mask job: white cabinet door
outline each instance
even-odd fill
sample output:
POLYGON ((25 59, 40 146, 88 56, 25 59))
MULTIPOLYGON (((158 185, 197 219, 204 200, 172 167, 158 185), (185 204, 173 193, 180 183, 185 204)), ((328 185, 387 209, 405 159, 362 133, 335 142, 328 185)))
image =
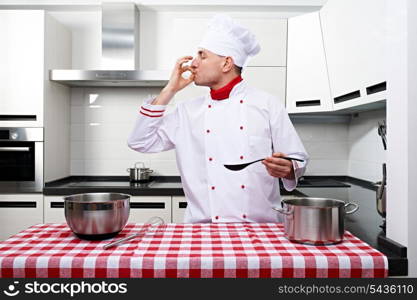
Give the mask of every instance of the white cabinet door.
POLYGON ((130 214, 128 222, 131 223, 144 223, 152 217, 156 216, 161 218, 167 223, 171 223, 171 196, 132 196, 130 200, 130 214))
POLYGON ((242 77, 246 80, 249 85, 262 90, 271 94, 277 98, 285 106, 286 71, 286 67, 245 67, 243 71, 242 77))
POLYGON ((287 89, 286 108, 289 113, 300 113, 326 111, 331 111, 333 108, 330 90, 321 29, 319 13, 315 12, 291 18, 288 21, 288 53, 287 76, 287 89))
POLYGON ((172 222, 175 223, 184 223, 184 216, 187 205, 186 198, 183 196, 173 196, 172 199, 172 222))
POLYGON ((43 126, 43 99, 44 77, 44 11, 36 10, 0 10, 0 34, 1 38, 0 57, 0 115, 4 115, 5 121, 1 121, 1 126, 9 126, 12 121, 11 116, 26 116, 28 121, 22 122, 23 126, 43 126))
POLYGON ((324 44, 328 67, 332 95, 335 109, 345 108, 377 101, 385 99, 385 83, 386 79, 385 70, 386 61, 385 56, 385 1, 379 0, 329 0, 320 11, 323 33, 324 44))
POLYGON ((64 210, 64 202, 63 197, 65 196, 44 196, 44 222, 47 223, 66 223, 65 215, 64 210))
POLYGON ((33 225, 43 223, 43 194, 2 194, 0 197, 0 240, 4 240, 17 233, 24 230, 33 225))

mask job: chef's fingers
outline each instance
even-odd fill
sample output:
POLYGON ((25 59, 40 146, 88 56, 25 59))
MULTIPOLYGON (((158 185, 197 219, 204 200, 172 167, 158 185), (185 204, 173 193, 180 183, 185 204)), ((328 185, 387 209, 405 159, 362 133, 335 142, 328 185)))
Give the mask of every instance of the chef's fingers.
POLYGON ((287 173, 291 171, 291 167, 287 166, 283 166, 270 163, 266 162, 264 164, 267 168, 273 170, 271 171, 287 173))
POLYGON ((283 178, 287 176, 287 173, 277 172, 276 172, 272 170, 267 168, 267 170, 270 176, 278 178, 283 178))
POLYGON ((287 155, 281 152, 275 152, 277 153, 273 153, 272 157, 278 157, 276 158, 280 157, 284 157, 287 155))
POLYGON ((194 75, 192 74, 187 78, 183 78, 184 82, 184 87, 188 85, 189 84, 194 81, 194 75))
POLYGON ((176 63, 176 66, 180 68, 181 66, 182 68, 182 64, 187 62, 191 60, 192 59, 194 58, 191 56, 185 56, 180 58, 179 58, 176 63))
POLYGON ((190 71, 192 74, 193 70, 190 66, 182 66, 181 69, 182 74, 183 73, 187 71, 190 71))
POLYGON ((288 160, 280 158, 272 157, 267 157, 264 161, 268 162, 269 163, 278 165, 291 167, 292 166, 292 162, 288 160))

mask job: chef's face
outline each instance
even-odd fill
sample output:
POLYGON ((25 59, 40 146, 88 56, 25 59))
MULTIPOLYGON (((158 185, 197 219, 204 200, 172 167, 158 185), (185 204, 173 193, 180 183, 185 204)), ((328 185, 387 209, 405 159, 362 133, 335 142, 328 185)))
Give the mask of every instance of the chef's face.
POLYGON ((225 73, 225 66, 228 62, 227 61, 227 57, 221 56, 218 55, 205 49, 199 49, 196 56, 191 63, 191 67, 193 71, 194 75, 194 84, 201 86, 207 86, 211 87, 217 84, 225 73))

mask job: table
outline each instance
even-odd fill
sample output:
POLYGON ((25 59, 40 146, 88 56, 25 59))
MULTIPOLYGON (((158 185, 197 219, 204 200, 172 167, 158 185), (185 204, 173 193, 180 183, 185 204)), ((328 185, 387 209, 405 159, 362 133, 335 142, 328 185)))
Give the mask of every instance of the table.
POLYGON ((128 223, 116 238, 103 241, 87 241, 78 239, 65 224, 41 224, 35 225, 19 233, 0 243, 0 277, 27 278, 125 278, 133 277, 142 278, 231 278, 330 277, 387 277, 388 271, 387 257, 346 231, 343 242, 337 245, 323 246, 315 246, 292 243, 285 238, 283 225, 279 223, 218 223, 196 224, 168 224, 149 229, 143 237, 131 240, 119 246, 105 250, 102 247, 109 242, 141 230, 143 224, 128 223))

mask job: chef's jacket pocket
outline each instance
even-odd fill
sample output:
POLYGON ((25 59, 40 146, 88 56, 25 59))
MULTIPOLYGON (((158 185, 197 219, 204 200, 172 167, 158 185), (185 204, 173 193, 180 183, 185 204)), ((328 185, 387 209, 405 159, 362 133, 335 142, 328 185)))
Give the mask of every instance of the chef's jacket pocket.
MULTIPOLYGON (((250 136, 249 139, 250 153, 250 157, 251 157, 250 161, 265 158, 272 155, 272 141, 269 139, 264 137, 256 136, 250 136)), ((267 172, 265 166, 261 163, 255 163, 250 166, 252 170, 258 172, 265 173, 267 172)))

